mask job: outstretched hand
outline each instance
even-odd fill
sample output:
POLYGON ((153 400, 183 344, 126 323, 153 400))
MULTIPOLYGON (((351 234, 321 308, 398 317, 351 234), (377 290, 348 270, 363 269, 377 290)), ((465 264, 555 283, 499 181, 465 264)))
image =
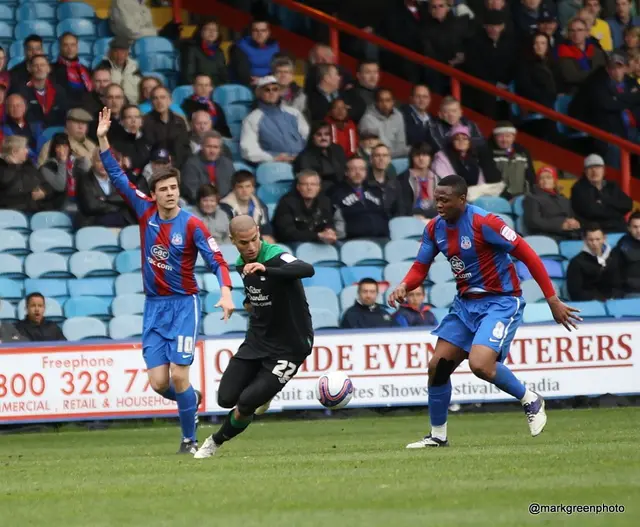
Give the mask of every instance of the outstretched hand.
POLYGON ((397 304, 401 304, 405 299, 407 295, 406 284, 402 283, 398 285, 388 298, 388 303, 392 308, 396 308, 397 304))
POLYGON ((98 116, 97 137, 102 138, 106 137, 111 125, 111 110, 105 106, 98 116))
POLYGON ((578 329, 577 323, 583 320, 578 314, 580 310, 576 308, 569 306, 564 303, 556 296, 555 296, 548 299, 548 303, 555 321, 559 324, 563 325, 567 330, 571 331, 574 329, 578 329))
POLYGON ((221 308, 223 311, 223 315, 222 319, 225 321, 229 320, 235 309, 230 290, 225 286, 222 290, 221 298, 215 306, 217 308, 221 308))

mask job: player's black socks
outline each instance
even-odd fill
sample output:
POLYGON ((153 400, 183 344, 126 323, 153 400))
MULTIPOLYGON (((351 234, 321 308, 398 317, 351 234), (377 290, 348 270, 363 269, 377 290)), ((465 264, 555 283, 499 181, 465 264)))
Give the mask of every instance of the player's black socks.
POLYGON ((245 421, 240 421, 235 418, 234 411, 236 410, 231 410, 223 422, 219 430, 213 435, 213 439, 216 444, 220 445, 238 435, 244 431, 248 427, 254 416, 245 421))

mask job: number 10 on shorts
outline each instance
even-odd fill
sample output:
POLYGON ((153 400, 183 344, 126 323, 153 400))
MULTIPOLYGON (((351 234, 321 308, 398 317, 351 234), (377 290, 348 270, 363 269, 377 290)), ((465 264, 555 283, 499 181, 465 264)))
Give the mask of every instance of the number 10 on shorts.
POLYGON ((183 336, 181 335, 177 337, 177 353, 185 355, 192 355, 194 350, 194 342, 193 337, 189 336, 183 336))

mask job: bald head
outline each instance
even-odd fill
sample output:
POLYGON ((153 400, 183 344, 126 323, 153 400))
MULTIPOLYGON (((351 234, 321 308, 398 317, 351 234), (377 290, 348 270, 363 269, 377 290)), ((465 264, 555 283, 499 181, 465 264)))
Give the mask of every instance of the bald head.
POLYGON ((241 215, 232 219, 230 223, 230 234, 232 237, 238 233, 245 232, 257 227, 257 225, 252 217, 248 215, 241 215))
POLYGON ((238 250, 242 258, 246 262, 255 262, 260 252, 262 243, 260 239, 260 234, 259 229, 253 218, 247 215, 243 215, 235 217, 231 220, 229 229, 231 241, 238 250))

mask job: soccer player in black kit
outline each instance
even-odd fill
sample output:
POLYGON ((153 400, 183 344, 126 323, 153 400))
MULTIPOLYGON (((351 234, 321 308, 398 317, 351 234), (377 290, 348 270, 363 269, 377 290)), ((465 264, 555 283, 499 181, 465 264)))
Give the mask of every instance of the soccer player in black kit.
POLYGON ((223 443, 243 432, 251 422, 257 410, 266 408, 273 397, 277 395, 294 375, 312 350, 314 336, 311 317, 301 279, 313 276, 314 272, 312 265, 299 260, 279 247, 262 241, 258 227, 251 216, 243 215, 233 219, 230 224, 230 237, 240 254, 235 268, 242 275, 246 296, 245 305, 250 313, 249 326, 246 337, 224 372, 218 390, 218 404, 222 407, 231 409, 218 431, 206 439, 194 457, 200 459, 211 457, 223 443))

